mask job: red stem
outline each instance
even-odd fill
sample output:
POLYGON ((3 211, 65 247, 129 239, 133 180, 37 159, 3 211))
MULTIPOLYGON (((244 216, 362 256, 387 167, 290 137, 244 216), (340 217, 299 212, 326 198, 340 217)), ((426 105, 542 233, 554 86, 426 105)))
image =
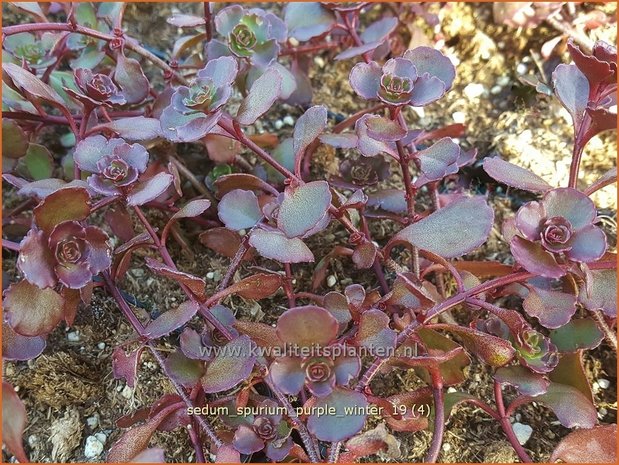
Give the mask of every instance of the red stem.
POLYGON ((512 426, 506 413, 503 400, 501 384, 496 381, 494 383, 494 393, 501 425, 508 439, 521 461, 525 463, 531 463, 532 461, 518 440, 513 430, 512 426))

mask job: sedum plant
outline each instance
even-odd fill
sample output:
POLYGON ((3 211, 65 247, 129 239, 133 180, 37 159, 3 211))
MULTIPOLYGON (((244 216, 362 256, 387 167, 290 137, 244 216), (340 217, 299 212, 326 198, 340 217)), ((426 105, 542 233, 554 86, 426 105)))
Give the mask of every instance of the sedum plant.
MULTIPOLYGON (((46 350, 47 338, 59 326, 73 324, 76 316, 100 292, 111 296, 134 333, 113 351, 113 377, 135 387, 141 354, 150 352, 176 391, 118 421, 123 430, 106 455, 108 462, 165 461, 165 451, 149 445, 155 431, 186 430, 198 461, 350 462, 378 453, 394 454, 395 435, 428 430, 432 438, 424 460, 437 462, 450 415, 457 404, 470 403, 499 424, 522 462, 532 460, 515 435, 510 419, 521 406, 534 402, 550 407, 562 425, 575 430, 561 440, 552 457, 566 461, 583 459, 582 446, 596 441, 602 458, 613 457, 615 426, 599 424, 583 365, 583 354, 603 343, 616 351, 616 255, 610 252, 591 194, 616 180, 613 170, 588 187, 579 185, 580 160, 591 137, 616 127, 617 58, 614 46, 598 41, 590 53, 568 42, 572 63, 555 67, 552 91, 574 120, 574 145, 568 186, 551 186, 535 173, 498 158, 485 157, 480 163, 491 179, 534 197, 499 225, 491 199, 450 182, 478 159, 477 150, 460 147, 461 124, 422 130, 409 123, 409 107, 428 107, 451 90, 458 69, 439 48, 424 46, 396 52, 393 40, 401 23, 393 11, 425 12, 422 7, 402 4, 390 9, 363 2, 289 3, 278 13, 236 5, 204 5, 203 16, 173 15, 167 22, 186 31, 162 59, 126 33, 123 21, 125 4, 74 3, 51 5, 15 4, 33 20, 3 28, 3 143, 5 188, 24 200, 18 208, 4 212, 3 223, 20 225, 3 235, 3 247, 18 271, 3 293, 3 358, 14 362, 34 359, 46 350), (306 56, 322 54, 350 65, 349 83, 362 109, 332 125, 330 109, 313 99, 306 56), (134 263, 142 263, 160 280, 172 280, 187 297, 179 306, 148 316, 127 291, 123 277, 134 263), (208 293, 205 279, 180 268, 177 244, 185 250, 205 246, 229 261, 229 268, 216 290, 208 293), (254 129, 283 104, 303 106, 290 137, 267 146, 254 129), (242 318, 226 305, 232 295, 257 301, 282 291, 288 308, 268 307, 271 325, 242 318), (333 258, 364 272, 368 281, 351 283, 341 292, 319 293, 333 258), (493 398, 479 398, 462 390, 473 357, 491 373, 493 398), (386 396, 373 387, 373 380, 414 371, 424 386, 386 396), (217 164, 206 179, 198 179, 175 152, 180 143, 193 143, 207 164, 217 164), (314 154, 322 146, 336 150, 338 175, 323 180, 312 171, 314 154), (510 256, 500 263, 478 255, 494 228, 499 230, 510 256), (41 145, 44 130, 53 124, 65 129, 63 158, 41 145), (348 239, 321 256, 312 247, 328 228, 339 228, 348 239), (370 223, 395 224, 392 235, 373 239, 370 223), (183 242, 183 228, 199 228, 201 245, 183 242), (312 288, 297 288, 295 278, 312 275, 312 288), (195 414, 216 404, 230 413, 195 414), (384 186, 391 173, 401 177, 400 187, 384 186), (175 348, 163 353, 156 342, 164 338, 175 348), (370 417, 379 416, 380 426, 369 428, 370 417)), ((21 439, 27 422, 24 405, 10 383, 3 382, 4 445, 22 463, 29 459, 21 439)))

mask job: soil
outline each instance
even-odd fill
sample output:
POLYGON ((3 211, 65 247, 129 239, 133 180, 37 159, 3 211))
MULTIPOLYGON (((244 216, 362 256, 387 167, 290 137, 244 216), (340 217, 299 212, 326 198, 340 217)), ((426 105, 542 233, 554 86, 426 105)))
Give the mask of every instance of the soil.
MULTIPOLYGON (((536 172, 553 185, 566 185, 571 151, 572 131, 568 118, 556 99, 533 92, 517 80, 517 68, 538 73, 532 54, 558 33, 544 25, 531 30, 517 30, 493 24, 490 4, 458 4, 435 8, 442 20, 435 30, 417 18, 401 36, 405 46, 443 39, 448 53, 458 61, 457 76, 453 89, 440 101, 420 111, 407 110, 405 117, 412 127, 430 129, 463 119, 468 129, 460 141, 464 147, 477 147, 480 158, 495 154, 536 172), (471 83, 484 86, 480 96, 472 96, 471 83)), ((96 288, 91 306, 81 309, 72 328, 59 327, 50 335, 45 353, 34 361, 4 364, 4 377, 15 386, 26 405, 29 421, 24 437, 27 452, 32 462, 65 462, 104 461, 104 455, 94 460, 84 457, 85 438, 96 433, 106 434, 106 450, 123 432, 114 424, 118 418, 150 403, 174 390, 147 351, 141 358, 138 383, 134 390, 112 376, 111 355, 114 348, 130 339, 132 332, 112 299, 96 288), (86 422, 95 416, 98 420, 95 426, 86 422)), ((475 407, 457 407, 449 420, 439 462, 512 462, 518 460, 498 424, 475 407)), ((328 52, 316 55, 310 76, 314 90, 314 104, 325 104, 335 114, 349 115, 361 109, 362 101, 355 97, 346 79, 355 60, 334 61, 328 52)), ((164 21, 173 12, 200 14, 201 4, 134 4, 128 4, 125 23, 129 34, 155 50, 166 51, 181 32, 164 21)), ((183 302, 183 293, 172 282, 155 278, 144 265, 143 256, 137 255, 122 286, 153 314, 183 302)), ((230 262, 199 243, 197 229, 184 227, 183 235, 192 248, 189 253, 174 243, 170 247, 180 269, 207 278, 208 292, 213 292, 230 262)), ((570 431, 559 424, 550 410, 533 404, 519 410, 515 420, 533 427, 533 435, 525 446, 534 461, 547 461, 555 445, 570 431)), ((467 169, 466 176, 481 192, 487 192, 497 213, 496 228, 489 241, 475 256, 505 261, 508 250, 498 231, 502 218, 510 216, 527 197, 489 185, 478 168, 467 169)), ((611 386, 593 392, 600 419, 605 423, 616 422, 616 354, 605 344, 585 355, 585 369, 591 383, 602 378, 609 380, 611 386)), ((616 163, 616 132, 599 135, 588 145, 583 162, 581 186, 588 185, 616 163)), ((287 307, 287 300, 281 291, 275 297, 257 302, 234 297, 224 302, 241 318, 273 323, 287 307)), ((401 457, 371 456, 370 461, 419 462, 427 450, 431 436, 429 432, 393 433, 400 442, 401 457)), ((342 289, 352 282, 378 287, 374 274, 354 269, 347 259, 333 259, 328 270, 337 280, 332 289, 323 284, 318 293, 342 289)), ((190 462, 196 458, 184 430, 156 434, 151 443, 165 449, 167 461, 190 462)), ((421 381, 411 372, 401 372, 376 378, 371 387, 375 394, 388 395, 418 386, 421 381)), ((594 198, 604 216, 612 252, 616 246, 616 184, 599 191, 594 198)), ((457 388, 485 399, 492 399, 491 373, 482 365, 473 361, 465 384, 457 388)), ((303 112, 303 108, 280 104, 255 129, 257 133, 274 133, 281 139, 291 135, 291 126, 276 129, 276 121, 290 115, 296 120, 303 112)), ((346 245, 347 234, 334 223, 327 231, 307 241, 319 261, 337 244, 346 245)), ((178 153, 196 176, 206 176, 213 164, 204 162, 202 149, 182 144, 178 153)), ((340 154, 322 149, 315 156, 311 174, 317 179, 336 173, 340 154)), ((294 266, 295 290, 309 290, 312 271, 311 267, 294 266)), ((398 227, 389 221, 371 223, 372 236, 380 243, 398 227)), ((243 264, 235 279, 247 275, 252 266, 280 270, 275 262, 260 260, 243 264)), ((13 254, 3 251, 3 269, 12 281, 17 279, 13 254)), ((612 43, 616 42, 616 22, 591 33, 612 43)), ((3 5, 4 25, 28 21, 26 17, 3 5)), ((578 8, 603 10, 609 17, 615 17, 615 5, 583 5, 578 8)), ((10 190, 2 190, 5 208, 18 202, 10 190)), ((161 349, 170 350, 178 341, 172 338, 158 342, 161 349)), ((162 228, 164 219, 156 212, 148 216, 155 226, 162 228)), ((161 74, 147 67, 147 74, 157 82, 161 74)), ((385 183, 396 185, 401 182, 396 174, 385 183)), ((3 460, 15 461, 3 450, 3 460)), ((257 162, 248 152, 245 156, 252 163, 257 162)), ((367 425, 373 427, 379 422, 373 418, 367 425)), ((191 196, 191 186, 184 185, 185 191, 191 196)), ((567 61, 565 52, 558 58, 567 61)))

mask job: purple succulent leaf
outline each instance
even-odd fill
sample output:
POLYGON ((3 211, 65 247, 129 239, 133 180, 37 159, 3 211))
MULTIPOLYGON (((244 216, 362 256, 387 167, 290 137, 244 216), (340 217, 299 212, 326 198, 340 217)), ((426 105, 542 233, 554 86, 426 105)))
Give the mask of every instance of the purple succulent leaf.
MULTIPOLYGON (((254 65, 262 69, 269 67, 273 64, 280 51, 280 47, 275 38, 255 46, 253 52, 250 58, 250 62, 254 65)), ((280 96, 282 95, 282 91, 280 89, 280 96)))
POLYGON ((325 295, 323 303, 325 309, 327 309, 336 320, 340 326, 343 326, 350 322, 352 318, 346 297, 342 294, 338 292, 330 292, 325 295))
POLYGON ((182 326, 190 320, 198 312, 198 305, 196 302, 186 301, 174 309, 168 310, 145 327, 143 335, 151 339, 155 339, 166 335, 182 326))
POLYGON ((311 305, 306 306, 295 307, 288 310, 279 317, 276 329, 279 338, 282 342, 310 347, 313 344, 327 345, 337 337, 338 325, 334 317, 324 308, 311 305))
POLYGON ((597 422, 597 412, 595 407, 587 397, 577 389, 568 385, 551 382, 546 393, 540 395, 535 397, 535 401, 543 404, 551 408, 562 425, 568 428, 591 428, 595 426, 597 422))
POLYGON ((558 264, 554 256, 545 250, 540 244, 529 241, 516 235, 510 242, 510 247, 512 254, 518 263, 531 273, 535 273, 548 278, 559 278, 565 275, 565 271, 558 264))
POLYGON ((492 227, 494 219, 494 213, 484 198, 478 196, 474 197, 461 197, 423 219, 405 228, 394 237, 405 241, 415 246, 446 258, 452 258, 464 255, 484 243, 488 236, 492 227))
POLYGON ((344 292, 348 305, 353 307, 359 309, 361 308, 366 298, 366 294, 365 290, 362 285, 356 284, 351 285, 347 286, 344 292))
POLYGON ((141 173, 146 169, 149 158, 149 154, 145 147, 139 144, 131 144, 123 143, 114 147, 113 152, 114 157, 118 157, 127 163, 129 166, 134 168, 137 172, 141 173))
POLYGON ((327 108, 323 105, 317 105, 309 108, 304 114, 300 116, 295 125, 293 136, 293 149, 297 157, 303 153, 307 147, 315 141, 323 132, 327 124, 327 108))
POLYGON ((221 116, 221 112, 216 112, 208 115, 198 112, 185 115, 175 110, 173 106, 169 106, 163 112, 160 119, 161 123, 161 129, 164 137, 174 142, 192 142, 200 139, 209 133, 215 127, 221 116))
POLYGON ((607 247, 607 239, 603 230, 598 227, 593 225, 589 225, 575 232, 569 243, 571 249, 566 252, 567 257, 572 260, 580 262, 588 262, 597 260, 603 256, 607 247))
POLYGON ((314 257, 312 252, 302 240, 298 238, 288 238, 282 233, 278 231, 268 231, 260 229, 256 229, 251 234, 249 242, 263 257, 279 261, 284 263, 314 262, 314 257))
POLYGON ((573 352, 583 349, 592 349, 598 346, 604 338, 604 334, 593 319, 587 318, 581 319, 574 319, 565 325, 557 329, 550 331, 549 335, 550 339, 560 352, 573 352))
POLYGON ((143 72, 141 67, 138 61, 132 58, 127 58, 122 51, 116 55, 116 65, 114 73, 114 81, 120 88, 128 104, 134 104, 142 102, 149 95, 150 84, 143 72))
POLYGON ((211 204, 210 200, 206 199, 195 199, 197 200, 192 200, 186 204, 175 213, 171 218, 171 220, 177 220, 183 218, 190 218, 197 217, 201 215, 210 208, 211 204))
POLYGON ((554 89, 557 96, 563 105, 568 111, 572 117, 574 125, 575 131, 578 132, 583 120, 589 99, 589 95, 590 87, 586 77, 575 65, 559 64, 553 73, 552 78, 554 89))
POLYGON ((123 139, 115 138, 107 140, 104 136, 98 135, 85 138, 77 144, 73 157, 75 162, 81 170, 88 171, 94 173, 99 172, 98 164, 99 160, 112 153, 114 149, 124 143, 123 139))
POLYGON ((414 184, 416 187, 420 187, 431 181, 437 181, 442 179, 449 174, 455 174, 458 170, 458 166, 457 162, 461 151, 460 147, 448 137, 441 139, 428 148, 417 153, 416 156, 419 161, 421 174, 414 184))
POLYGON ((111 254, 111 249, 108 243, 109 239, 108 235, 102 230, 97 227, 91 226, 85 227, 86 240, 89 246, 89 251, 87 260, 92 274, 95 275, 107 269, 111 266, 112 259, 111 254))
POLYGON ((407 212, 407 205, 404 191, 397 189, 385 189, 383 190, 369 194, 367 206, 374 208, 380 208, 389 212, 399 214, 407 212))
POLYGON ((611 463, 616 461, 617 437, 617 424, 607 424, 593 427, 589 429, 578 429, 573 431, 563 438, 560 443, 556 446, 549 460, 550 463, 611 463))
POLYGON ((292 238, 302 236, 314 228, 324 217, 328 210, 331 203, 332 197, 329 185, 326 181, 314 181, 295 187, 289 186, 284 193, 284 199, 280 205, 277 220, 278 227, 288 238, 292 238))
POLYGON ((25 182, 18 187, 17 194, 21 196, 33 196, 42 199, 55 192, 63 188, 79 187, 87 190, 89 193, 94 194, 94 191, 89 191, 90 188, 86 182, 81 180, 74 180, 68 183, 62 179, 52 178, 30 182, 25 182))
POLYGON ((231 52, 227 45, 223 42, 217 39, 213 39, 207 43, 205 47, 205 53, 209 60, 211 60, 225 56, 231 56, 231 52))
POLYGON ((286 5, 284 15, 284 20, 288 28, 289 36, 301 41, 306 41, 314 37, 317 37, 329 31, 335 25, 336 21, 335 15, 330 11, 324 8, 317 2, 302 2, 298 3, 290 3, 286 5))
POLYGON ((362 42, 366 44, 372 42, 382 42, 394 31, 398 24, 398 19, 395 17, 385 17, 373 23, 364 30, 360 35, 362 42))
POLYGON ((160 448, 152 447, 154 448, 146 448, 131 459, 131 463, 166 463, 165 456, 165 451, 160 448))
POLYGON ((550 383, 547 379, 538 373, 534 373, 526 368, 519 365, 504 367, 498 368, 493 379, 502 384, 507 384, 515 387, 520 394, 534 397, 545 393, 550 383))
POLYGON ((293 445, 293 440, 289 437, 285 439, 285 440, 281 446, 276 446, 274 441, 269 442, 265 448, 266 454, 272 461, 276 462, 280 462, 284 460, 289 453, 293 445))
POLYGON ((2 385, 2 396, 3 400, 2 411, 2 439, 8 451, 13 454, 18 462, 25 463, 30 462, 23 448, 23 434, 28 420, 25 406, 17 394, 12 385, 3 380, 2 385))
POLYGON ((122 346, 118 346, 113 350, 112 361, 112 366, 114 379, 124 379, 129 387, 134 387, 137 379, 137 366, 139 362, 143 347, 140 347, 127 355, 122 346))
POLYGON ((188 358, 180 351, 173 351, 166 359, 164 364, 165 372, 174 381, 187 388, 193 388, 204 374, 205 369, 204 364, 200 361, 188 358))
POLYGON ((215 27, 218 33, 226 37, 240 21, 245 13, 244 9, 239 5, 233 5, 224 8, 218 12, 214 19, 215 27))
POLYGON ((279 357, 271 364, 269 370, 271 378, 275 385, 281 389, 285 394, 295 395, 299 393, 303 387, 305 380, 305 373, 301 366, 300 359, 293 357, 279 357))
MULTIPOLYGON (((88 177, 87 181, 90 188, 97 194, 110 197, 116 196, 122 194, 121 190, 113 184, 109 182, 101 176, 96 174, 88 177)), ((136 179, 137 179, 137 176, 132 176, 136 179)))
POLYGON ((483 168, 491 177, 500 182, 509 186, 532 192, 545 192, 552 188, 545 180, 530 171, 526 169, 505 161, 497 157, 485 158, 483 162, 483 168))
POLYGON ((382 153, 387 153, 396 156, 395 145, 378 140, 370 136, 369 133, 368 122, 372 119, 377 117, 371 115, 363 115, 355 124, 355 132, 357 136, 357 147, 361 154, 366 157, 374 157, 382 153))
POLYGON ((616 49, 614 49, 614 56, 612 51, 606 54, 604 49, 609 50, 613 48, 610 45, 600 41, 597 41, 592 55, 585 54, 581 51, 579 46, 574 44, 573 40, 569 40, 567 46, 573 61, 576 66, 585 76, 592 87, 602 82, 609 80, 615 82, 617 77, 613 78, 613 70, 616 75, 616 49), (599 57, 595 55, 597 50, 599 57), (615 66, 612 66, 613 61, 615 66))
POLYGON ((365 43, 362 45, 349 48, 335 56, 334 58, 336 61, 349 59, 363 54, 374 50, 381 45, 384 41, 380 40, 365 43))
POLYGON ((232 85, 237 76, 238 68, 237 60, 232 57, 227 56, 209 60, 205 67, 196 73, 198 78, 208 78, 212 80, 214 86, 218 88, 232 85))
POLYGON ((484 362, 493 367, 498 367, 508 364, 516 355, 516 351, 510 342, 498 337, 467 327, 455 326, 443 324, 435 325, 435 329, 443 329, 458 336, 467 350, 475 354, 484 362))
POLYGON ((232 445, 224 444, 218 448, 216 454, 215 463, 241 463, 240 455, 238 451, 234 449, 232 445))
POLYGON ((328 396, 333 390, 336 384, 335 376, 330 376, 327 380, 318 382, 310 381, 307 382, 306 385, 310 393, 314 396, 318 398, 322 398, 328 396))
MULTIPOLYGON (((274 62, 269 67, 276 69, 282 79, 281 91, 279 98, 286 101, 297 89, 297 81, 295 75, 289 70, 278 62, 274 62)), ((246 87, 251 88, 254 82, 264 73, 264 69, 254 66, 250 68, 247 76, 246 87)))
POLYGON ((141 116, 133 117, 120 118, 108 123, 103 124, 98 127, 113 132, 118 136, 127 141, 137 141, 135 142, 149 141, 163 136, 160 123, 158 119, 141 116))
POLYGON ((252 191, 246 190, 236 189, 225 194, 218 205, 218 216, 227 228, 237 231, 255 226, 263 217, 256 195, 252 191))
POLYGON ((357 147, 358 139, 356 135, 351 133, 345 134, 322 134, 319 138, 321 142, 336 148, 342 148, 349 149, 357 147))
POLYGON ((92 281, 92 274, 89 268, 89 265, 86 261, 81 263, 58 265, 54 268, 59 281, 68 288, 73 289, 81 289, 92 281))
POLYGON ((234 339, 224 346, 223 351, 212 361, 208 365, 205 373, 201 380, 203 388, 206 393, 214 393, 224 391, 232 388, 249 376, 253 368, 256 359, 252 347, 254 344, 248 336, 243 335, 234 339))
POLYGON ((358 376, 361 368, 361 360, 356 356, 340 356, 335 358, 334 363, 335 377, 337 385, 343 386, 347 386, 350 381, 358 376))
POLYGON ((586 277, 587 283, 581 286, 578 298, 579 302, 591 311, 600 310, 608 316, 615 319, 617 315, 617 274, 616 270, 594 270, 586 277))
POLYGON ((592 137, 606 130, 616 129, 617 116, 616 109, 616 94, 609 103, 609 108, 599 107, 595 108, 593 105, 589 104, 586 110, 591 119, 591 126, 588 131, 588 136, 592 137))
POLYGON ((307 74, 299 64, 296 59, 292 64, 290 70, 294 77, 296 82, 296 89, 285 102, 291 105, 305 105, 311 103, 313 93, 312 84, 307 74))
MULTIPOLYGON (((445 91, 450 89, 455 78, 455 68, 450 59, 439 51, 430 47, 421 46, 405 52, 403 58, 408 59, 414 64, 417 71, 418 76, 422 76, 427 73, 431 76, 437 77, 443 82, 445 91)), ((418 85, 416 81, 415 86, 418 85)))
POLYGON ((53 88, 46 84, 34 75, 16 64, 7 62, 2 64, 3 73, 6 73, 16 88, 25 93, 60 108, 65 108, 64 101, 53 88))
POLYGON ((349 80, 353 89, 357 94, 366 99, 374 99, 378 98, 378 91, 380 87, 380 82, 382 74, 382 70, 379 64, 373 61, 369 63, 361 62, 355 65, 350 72, 349 80))
POLYGON ((530 201, 519 209, 516 215, 514 225, 517 230, 524 235, 525 238, 534 241, 539 240, 542 230, 542 223, 545 216, 543 205, 536 201, 530 201))
POLYGON ((310 432, 320 440, 334 442, 345 440, 353 436, 363 428, 367 415, 365 412, 369 404, 364 394, 354 391, 336 387, 329 396, 317 400, 314 407, 329 407, 335 409, 335 415, 311 415, 308 420, 307 426, 310 432))
POLYGON ((246 425, 242 424, 236 430, 232 444, 236 450, 243 454, 248 455, 262 450, 265 446, 265 442, 259 438, 252 428, 246 425))
POLYGON ((360 320, 358 331, 355 337, 355 343, 370 350, 376 350, 384 353, 395 348, 397 333, 389 327, 390 319, 382 310, 372 309, 362 313, 360 320))
POLYGON ((41 336, 24 336, 17 333, 3 320, 2 327, 2 355, 3 359, 11 361, 24 361, 33 359, 37 357, 42 353, 46 346, 46 339, 41 336))
POLYGON ((130 206, 141 206, 155 199, 166 191, 173 181, 173 177, 170 173, 160 172, 151 178, 143 182, 134 188, 127 196, 127 204, 130 206))
POLYGON ((13 330, 20 335, 33 337, 43 335, 52 331, 64 317, 64 298, 51 288, 41 289, 25 280, 23 280, 10 286, 4 293, 3 308, 8 316, 8 321, 13 330))
POLYGON ((375 262, 378 250, 376 246, 371 242, 366 242, 355 247, 352 257, 352 259, 358 269, 367 269, 371 267, 375 262))
POLYGON ((255 81, 246 98, 242 101, 237 114, 237 119, 241 125, 248 125, 252 124, 261 116, 268 111, 280 95, 282 86, 282 78, 279 72, 274 68, 269 68, 255 81))
POLYGON ((213 354, 204 348, 201 336, 194 330, 190 328, 185 328, 180 336, 180 348, 183 354, 190 359, 207 361, 213 359, 213 354))
POLYGON ((40 288, 53 287, 57 282, 54 270, 55 260, 54 256, 47 243, 47 238, 43 232, 31 229, 20 244, 20 251, 17 263, 18 268, 28 282, 34 284, 40 288))
POLYGON ((576 311, 576 299, 574 295, 569 294, 558 291, 543 289, 532 287, 529 292, 523 303, 523 307, 527 314, 538 319, 541 325, 547 328, 558 328, 568 323, 576 311))
POLYGON ((437 77, 426 73, 419 76, 415 83, 410 96, 410 104, 413 106, 425 106, 441 98, 446 93, 445 83, 437 77))
POLYGON ((596 207, 590 198, 576 189, 568 188, 557 188, 546 193, 542 201, 547 218, 562 217, 568 220, 575 231, 589 225, 594 221, 597 215, 596 207))
POLYGON ((400 126, 397 122, 391 120, 383 117, 370 115, 365 121, 368 136, 379 141, 386 142, 394 142, 400 140, 406 136, 406 130, 400 126))

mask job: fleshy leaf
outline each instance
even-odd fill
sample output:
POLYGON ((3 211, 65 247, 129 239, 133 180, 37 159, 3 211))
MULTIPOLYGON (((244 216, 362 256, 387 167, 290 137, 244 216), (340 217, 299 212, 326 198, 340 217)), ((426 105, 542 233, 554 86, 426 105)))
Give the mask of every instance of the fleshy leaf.
POLYGON ((143 451, 137 454, 131 461, 131 463, 165 463, 165 451, 160 448, 148 448, 143 451))
POLYGON ((572 117, 574 124, 575 131, 578 131, 582 123, 588 103, 590 87, 586 77, 575 65, 560 64, 556 67, 552 77, 555 93, 563 105, 568 111, 572 117))
POLYGON ((399 189, 385 189, 368 195, 368 207, 379 208, 392 213, 403 213, 407 211, 407 205, 404 191, 399 189))
MULTIPOLYGON (((233 258, 241 245, 241 238, 239 234, 224 227, 220 227, 216 228, 210 229, 200 234, 199 239, 201 243, 218 253, 229 258, 233 258)), ((248 259, 253 255, 251 251, 249 251, 245 254, 244 259, 248 259)))
POLYGON ((34 75, 17 65, 12 63, 2 63, 3 73, 7 74, 17 88, 36 98, 61 108, 65 108, 63 100, 50 86, 46 84, 34 75))
POLYGON ((24 463, 30 462, 23 448, 23 434, 27 421, 26 409, 23 403, 19 398, 12 385, 4 381, 2 383, 2 441, 19 462, 24 463))
POLYGON ((320 440, 335 442, 347 439, 359 432, 363 427, 367 416, 366 411, 368 404, 366 397, 361 393, 342 388, 336 387, 331 394, 323 398, 319 398, 315 404, 317 408, 323 407, 335 409, 335 415, 311 415, 308 420, 307 426, 310 432, 320 440))
POLYGON ((471 328, 441 324, 432 326, 435 329, 442 329, 457 335, 461 339, 463 344, 468 350, 476 355, 486 363, 492 366, 497 367, 503 366, 515 357, 516 351, 509 341, 491 335, 471 328))
POLYGON ((537 318, 544 327, 553 329, 558 328, 568 323, 576 311, 576 300, 575 296, 563 292, 532 287, 529 293, 523 303, 523 307, 527 314, 537 318))
POLYGON ((560 328, 550 331, 549 335, 552 342, 556 345, 558 350, 562 352, 572 352, 581 349, 591 349, 597 347, 603 339, 604 335, 594 320, 589 318, 575 319, 560 328))
POLYGON ((53 159, 48 149, 41 145, 31 143, 23 160, 29 173, 34 180, 40 180, 50 178, 53 172, 53 159))
POLYGON ((564 276, 565 272, 557 263, 553 255, 544 250, 540 244, 529 241, 518 236, 511 240, 510 245, 511 251, 516 261, 528 271, 532 273, 536 273, 548 278, 558 278, 564 276))
POLYGON ((313 344, 325 345, 333 341, 337 337, 338 325, 337 321, 325 308, 309 305, 308 306, 296 307, 289 309, 279 317, 276 329, 278 337, 282 342, 304 346, 310 346, 313 344))
POLYGON ((113 375, 115 379, 124 379, 129 387, 133 388, 136 384, 137 376, 137 368, 143 348, 141 347, 127 354, 121 346, 117 346, 113 351, 112 360, 112 365, 113 375))
POLYGON ((352 463, 358 458, 382 452, 390 459, 397 459, 401 457, 400 447, 400 443, 395 436, 389 433, 384 423, 380 423, 378 426, 361 434, 354 437, 347 441, 345 447, 349 451, 339 458, 342 463, 352 463))
POLYGON ((286 5, 285 12, 285 22, 289 31, 289 36, 301 41, 306 41, 310 39, 321 35, 330 30, 336 22, 334 14, 330 11, 322 7, 319 2, 301 2, 299 3, 290 3, 286 5))
POLYGON ((590 429, 581 429, 573 431, 561 440, 554 450, 549 460, 549 463, 556 463, 559 461, 566 463, 616 463, 617 437, 617 424, 604 425, 596 426, 590 429))
POLYGON ((25 155, 29 145, 27 137, 22 128, 18 125, 16 121, 6 118, 2 119, 2 155, 5 157, 15 159, 19 158, 25 155))
POLYGON ((151 339, 155 339, 168 334, 173 331, 179 328, 189 321, 198 311, 198 304, 191 301, 186 301, 178 306, 177 308, 167 311, 150 323, 145 327, 143 334, 151 339))
POLYGON ((545 180, 528 170, 503 160, 497 157, 483 159, 483 168, 491 177, 500 182, 509 186, 532 192, 545 192, 552 188, 545 180))
POLYGON ((226 295, 237 294, 246 299, 252 299, 257 300, 271 296, 278 290, 281 285, 281 279, 280 275, 272 273, 257 273, 246 278, 226 288, 226 295))
POLYGON ((46 346, 46 341, 44 337, 38 336, 33 337, 23 336, 17 333, 5 322, 2 323, 2 357, 7 360, 16 361, 22 361, 34 359, 42 353, 46 346))
POLYGON ((318 105, 309 108, 296 122, 293 135, 293 149, 295 153, 298 156, 315 140, 323 133, 327 123, 327 111, 326 107, 322 105, 318 105))
POLYGON ((36 224, 45 232, 49 234, 57 224, 67 221, 80 221, 86 218, 90 212, 90 207, 89 203, 90 197, 86 189, 78 187, 67 187, 58 190, 46 197, 34 210, 34 216, 36 224))
POLYGON ((225 194, 218 205, 218 216, 227 228, 237 231, 253 227, 262 219, 263 215, 256 196, 252 191, 247 190, 235 189, 225 194))
POLYGON ((548 387, 547 392, 534 398, 535 401, 546 405, 551 408, 563 426, 570 428, 578 427, 583 428, 591 428, 595 426, 597 422, 597 413, 594 405, 579 391, 573 387, 557 383, 551 382, 548 387))
POLYGON ((181 351, 174 351, 165 359, 165 372, 174 380, 183 386, 189 388, 193 388, 200 380, 204 374, 205 368, 203 363, 198 360, 193 360, 185 357, 181 351))
POLYGON ((117 120, 101 125, 100 128, 113 131, 119 137, 131 142, 136 141, 138 142, 151 140, 163 136, 161 129, 161 125, 158 119, 154 118, 149 118, 141 116, 116 119, 117 120))
POLYGON ((380 351, 379 355, 395 348, 397 333, 389 327, 390 317, 380 310, 372 309, 361 314, 358 331, 355 337, 355 342, 361 346, 368 348, 371 352, 375 349, 380 351))
POLYGON ((121 52, 116 55, 116 66, 113 79, 120 88, 128 104, 133 104, 142 102, 149 95, 150 84, 143 72, 141 67, 138 61, 132 58, 128 58, 121 52))
POLYGON ((578 298, 579 302, 586 307, 589 311, 599 310, 603 311, 608 317, 616 318, 617 314, 617 274, 616 270, 592 270, 590 276, 588 285, 582 285, 578 298))
POLYGON ((367 133, 370 137, 383 142, 394 142, 402 139, 406 134, 406 130, 401 127, 399 123, 383 117, 371 117, 366 120, 367 133))
POLYGON ((9 324, 17 333, 26 336, 37 336, 49 333, 59 324, 63 317, 64 309, 64 298, 51 288, 41 289, 25 280, 16 283, 12 284, 5 292, 3 304, 4 310, 9 313, 9 324))
POLYGON ((501 384, 507 384, 515 387, 520 394, 530 396, 537 396, 546 392, 550 382, 540 374, 532 372, 523 366, 515 365, 516 366, 503 367, 499 368, 494 375, 494 379, 501 384))
POLYGON ((420 164, 421 175, 415 182, 415 187, 420 187, 429 182, 441 180, 447 175, 457 173, 458 169, 458 160, 461 150, 459 146, 448 137, 441 139, 428 148, 421 151, 416 154, 420 164))
POLYGON ((278 227, 288 238, 292 238, 302 236, 314 228, 323 218, 327 212, 331 203, 332 198, 329 185, 326 181, 314 181, 299 186, 295 188, 289 187, 285 190, 284 199, 280 206, 277 219, 278 227))
POLYGON ((135 187, 127 196, 127 204, 130 206, 141 206, 155 199, 166 191, 173 181, 173 177, 170 173, 160 172, 154 176, 135 187))
POLYGON ((570 386, 576 388, 592 402, 594 402, 593 394, 591 389, 590 382, 586 373, 582 358, 584 351, 580 350, 575 352, 562 354, 558 364, 548 375, 550 381, 570 386))
POLYGON ((397 234, 396 238, 403 240, 419 248, 436 254, 446 258, 452 258, 462 256, 484 243, 491 230, 494 218, 494 212, 484 199, 480 197, 466 197, 455 200, 445 207, 432 213, 427 217, 405 228, 397 234))
POLYGON ((282 78, 279 72, 274 68, 269 68, 255 81, 246 98, 242 101, 237 114, 237 119, 241 125, 248 125, 252 124, 261 116, 269 110, 275 101, 280 96, 282 83, 282 78))
POLYGON ((255 361, 255 355, 252 355, 252 345, 254 344, 249 337, 245 335, 241 335, 224 346, 221 353, 208 365, 206 371, 201 380, 203 388, 206 393, 214 393, 224 391, 232 388, 249 376, 253 368, 255 361))
POLYGON ((48 244, 48 237, 41 231, 31 229, 27 234, 20 244, 20 251, 17 263, 17 267, 22 273, 27 281, 41 288, 50 287, 54 286, 57 282, 56 275, 54 271, 56 260, 48 244))
POLYGON ((236 189, 240 189, 249 191, 260 190, 267 192, 272 192, 273 190, 271 186, 261 179, 256 176, 245 173, 231 173, 233 174, 223 175, 218 177, 214 184, 217 190, 216 192, 218 197, 222 197, 228 193, 236 189))
POLYGON ((314 257, 312 252, 302 240, 298 238, 288 238, 279 231, 268 231, 260 229, 256 229, 251 234, 249 242, 263 257, 279 261, 283 263, 314 262, 314 257))

